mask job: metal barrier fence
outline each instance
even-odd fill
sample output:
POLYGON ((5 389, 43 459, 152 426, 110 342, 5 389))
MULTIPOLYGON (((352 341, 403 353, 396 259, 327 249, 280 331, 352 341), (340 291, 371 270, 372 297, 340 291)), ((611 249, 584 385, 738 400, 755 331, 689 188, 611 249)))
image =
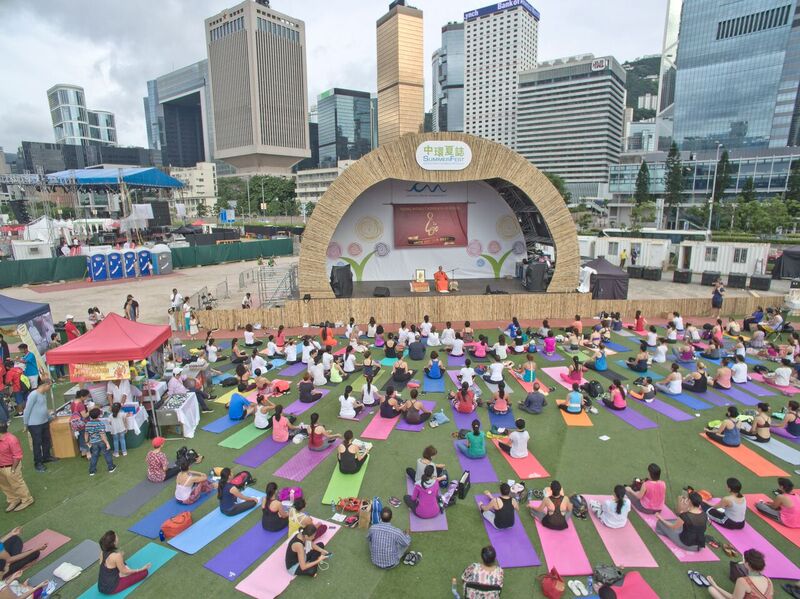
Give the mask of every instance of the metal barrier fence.
POLYGON ((239 274, 239 289, 240 291, 252 286, 258 279, 258 269, 259 268, 256 267, 243 271, 239 274))

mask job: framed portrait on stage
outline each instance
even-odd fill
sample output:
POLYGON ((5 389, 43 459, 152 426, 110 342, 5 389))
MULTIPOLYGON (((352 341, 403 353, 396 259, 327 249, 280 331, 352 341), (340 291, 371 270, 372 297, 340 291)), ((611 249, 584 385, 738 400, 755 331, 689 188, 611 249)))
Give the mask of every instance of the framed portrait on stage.
POLYGON ((425 270, 423 269, 416 269, 415 272, 415 281, 419 283, 425 282, 426 281, 425 270))

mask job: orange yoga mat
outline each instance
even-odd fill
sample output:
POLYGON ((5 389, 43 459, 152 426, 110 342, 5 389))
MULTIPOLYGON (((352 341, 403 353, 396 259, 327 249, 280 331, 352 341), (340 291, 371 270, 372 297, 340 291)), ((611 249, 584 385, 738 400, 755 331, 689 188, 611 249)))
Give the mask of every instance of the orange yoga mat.
POLYGON ((772 501, 767 495, 761 494, 745 494, 746 502, 751 511, 763 520, 770 526, 784 537, 793 543, 795 546, 800 547, 800 529, 789 528, 764 515, 756 509, 755 504, 760 501, 772 501))
MULTIPOLYGON (((583 427, 590 427, 594 425, 584 410, 577 414, 568 413, 560 409, 557 409, 568 426, 583 427)), ((567 402, 564 400, 557 400, 555 404, 560 405, 567 402)))
MULTIPOLYGON (((534 382, 528 382, 523 380, 522 376, 517 373, 518 372, 512 370, 511 373, 513 377, 525 391, 529 393, 533 392, 533 388, 534 382)), ((544 393, 550 393, 550 388, 541 381, 537 380, 540 385, 540 391, 544 393)))
POLYGON ((493 444, 497 447, 499 452, 511 466, 520 479, 526 479, 545 478, 550 476, 546 469, 540 463, 529 451, 525 458, 513 458, 508 454, 499 448, 500 439, 492 439, 493 444))
POLYGON ((748 447, 743 446, 735 447, 728 447, 715 442, 708 438, 705 434, 701 433, 700 436, 756 475, 762 477, 788 477, 789 474, 748 447))

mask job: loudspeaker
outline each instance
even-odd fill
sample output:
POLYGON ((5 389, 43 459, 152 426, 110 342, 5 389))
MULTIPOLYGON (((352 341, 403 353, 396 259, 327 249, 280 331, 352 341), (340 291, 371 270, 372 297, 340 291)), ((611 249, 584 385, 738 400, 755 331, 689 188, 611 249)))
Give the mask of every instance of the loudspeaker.
POLYGON ((542 292, 546 290, 546 282, 547 268, 545 263, 534 263, 526 266, 523 281, 523 285, 528 292, 542 292))
POLYGON ((692 282, 692 271, 684 269, 679 269, 674 271, 673 276, 673 282, 679 283, 688 284, 692 282))
POLYGON ((490 285, 487 285, 485 291, 485 295, 493 295, 508 294, 508 292, 506 291, 492 288, 490 285))
POLYGON ((800 288, 800 278, 793 278, 790 283, 790 287, 791 289, 795 289, 800 288))
POLYGON ((376 286, 373 293, 373 297, 390 297, 390 288, 381 286, 376 286))
POLYGON ((655 267, 644 267, 642 273, 642 277, 644 280, 657 281, 661 280, 662 276, 662 269, 655 267))
POLYGON ((712 286, 716 280, 720 279, 720 273, 716 271, 704 271, 702 274, 701 285, 708 286, 712 286))
POLYGON ((150 201, 154 218, 149 220, 149 226, 154 227, 160 227, 171 226, 171 216, 168 202, 164 201, 150 201))
POLYGON ((757 290, 765 291, 769 291, 771 286, 771 278, 769 275, 753 274, 750 279, 750 289, 757 290))
POLYGON ((644 277, 643 273, 644 267, 640 266, 629 266, 627 269, 630 278, 635 278, 640 279, 644 277))
POLYGON ((331 288, 337 298, 347 298, 352 297, 353 291, 353 279, 350 265, 344 265, 342 266, 333 266, 331 270, 330 281, 331 288))
POLYGON ((747 274, 735 273, 729 273, 728 277, 727 286, 731 288, 737 288, 742 289, 746 288, 747 278, 747 274))

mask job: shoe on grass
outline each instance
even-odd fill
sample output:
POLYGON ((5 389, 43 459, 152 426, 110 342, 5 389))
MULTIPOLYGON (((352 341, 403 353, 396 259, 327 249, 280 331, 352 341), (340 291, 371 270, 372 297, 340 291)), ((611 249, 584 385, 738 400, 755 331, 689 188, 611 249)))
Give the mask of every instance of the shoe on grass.
POLYGON ((22 502, 17 505, 13 511, 18 512, 22 511, 34 503, 35 500, 32 496, 30 499, 22 502))

